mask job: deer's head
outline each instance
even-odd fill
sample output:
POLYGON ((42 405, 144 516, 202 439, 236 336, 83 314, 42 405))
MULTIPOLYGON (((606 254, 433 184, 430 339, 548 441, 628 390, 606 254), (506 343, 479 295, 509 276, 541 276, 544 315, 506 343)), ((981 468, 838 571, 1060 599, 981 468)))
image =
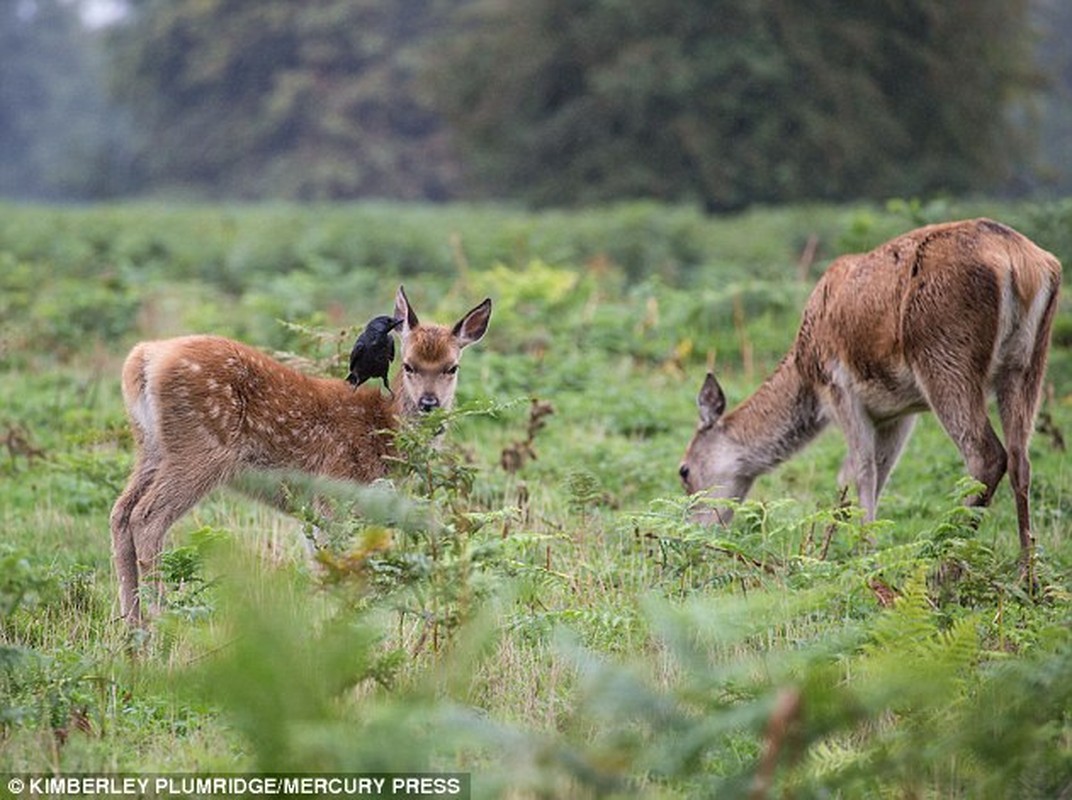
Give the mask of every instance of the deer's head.
POLYGON ((426 413, 439 408, 448 409, 453 405, 456 388, 460 356, 463 348, 481 339, 486 331, 491 313, 491 299, 486 299, 466 314, 451 328, 434 324, 421 324, 403 289, 399 287, 396 297, 395 318, 401 319, 402 407, 404 413, 426 413))
MULTIPOLYGON (((725 499, 740 500, 748 493, 754 480, 744 468, 744 452, 741 444, 733 439, 727 430, 723 416, 726 406, 725 396, 713 374, 708 372, 698 397, 699 423, 686 451, 678 472, 688 494, 703 493, 705 498, 714 501, 725 499)), ((698 505, 695 515, 698 522, 728 524, 733 517, 733 509, 715 502, 698 505)))

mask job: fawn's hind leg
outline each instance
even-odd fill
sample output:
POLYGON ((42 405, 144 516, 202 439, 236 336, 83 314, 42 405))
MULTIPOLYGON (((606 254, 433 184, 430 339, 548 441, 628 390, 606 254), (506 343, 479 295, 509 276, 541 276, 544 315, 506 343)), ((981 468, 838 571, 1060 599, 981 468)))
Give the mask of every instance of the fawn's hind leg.
MULTIPOLYGON (((129 513, 130 540, 134 554, 136 572, 140 581, 150 580, 152 588, 151 613, 157 612, 163 597, 163 585, 158 574, 158 563, 167 532, 175 522, 209 492, 223 482, 225 476, 222 470, 205 464, 198 470, 181 470, 163 463, 156 469, 138 500, 129 513)), ((133 624, 141 619, 141 599, 136 581, 133 592, 132 615, 128 618, 133 624)))
POLYGON ((114 504, 110 517, 110 526, 112 541, 112 552, 119 588, 120 616, 132 623, 138 620, 138 595, 139 587, 137 559, 132 522, 132 514, 153 482, 156 468, 145 460, 139 459, 124 490, 114 504))

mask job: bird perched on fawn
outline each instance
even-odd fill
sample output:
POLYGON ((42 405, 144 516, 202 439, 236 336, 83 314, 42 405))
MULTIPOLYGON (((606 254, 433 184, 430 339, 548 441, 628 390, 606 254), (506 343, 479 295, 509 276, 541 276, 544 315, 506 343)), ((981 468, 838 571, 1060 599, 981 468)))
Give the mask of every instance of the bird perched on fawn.
POLYGON ((721 499, 742 500, 756 479, 808 444, 831 420, 843 430, 849 448, 838 480, 855 483, 866 521, 875 519, 878 498, 912 430, 917 413, 930 409, 958 448, 971 475, 983 485, 969 503, 986 506, 1007 471, 1014 494, 1022 559, 1029 571, 1034 544, 1029 517, 1030 464, 1027 450, 1040 396, 1062 269, 1056 258, 1008 226, 985 218, 929 226, 906 233, 867 253, 835 259, 815 287, 805 307, 796 340, 776 370, 752 396, 726 414, 726 398, 714 375, 708 372, 698 398, 699 423, 678 471, 688 493, 702 493, 716 502, 699 513, 709 521, 727 523, 733 507, 716 503, 721 499), (987 396, 994 395, 1005 441, 1001 443, 988 418, 987 396))
POLYGON ((390 397, 368 387, 356 390, 344 380, 306 376, 244 344, 217 336, 189 336, 137 344, 123 363, 122 390, 135 441, 136 461, 128 483, 112 509, 110 521, 114 562, 119 579, 120 615, 133 625, 142 619, 140 583, 153 580, 150 604, 157 605, 163 590, 154 573, 169 527, 213 489, 248 471, 286 470, 363 483, 383 477, 395 449, 392 432, 401 418, 453 405, 461 350, 484 337, 491 314, 491 299, 485 299, 451 327, 421 323, 401 286, 396 294, 395 317, 401 320, 401 369, 390 397))
POLYGON ((389 368, 395 357, 395 347, 391 332, 403 324, 403 319, 384 316, 377 316, 370 321, 356 340, 351 351, 349 362, 349 374, 346 380, 355 388, 371 378, 381 378, 384 386, 390 391, 388 380, 389 368))

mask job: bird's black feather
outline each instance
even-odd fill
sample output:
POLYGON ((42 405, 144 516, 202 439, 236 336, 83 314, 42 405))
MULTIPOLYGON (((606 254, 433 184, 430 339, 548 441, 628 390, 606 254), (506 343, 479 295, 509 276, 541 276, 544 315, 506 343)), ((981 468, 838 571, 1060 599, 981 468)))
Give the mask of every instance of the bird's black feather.
POLYGON ((386 388, 388 385, 388 374, 390 363, 394 360, 395 348, 391 332, 402 324, 402 320, 386 316, 379 316, 371 319, 355 342, 350 355, 348 381, 356 387, 371 378, 381 378, 386 388))

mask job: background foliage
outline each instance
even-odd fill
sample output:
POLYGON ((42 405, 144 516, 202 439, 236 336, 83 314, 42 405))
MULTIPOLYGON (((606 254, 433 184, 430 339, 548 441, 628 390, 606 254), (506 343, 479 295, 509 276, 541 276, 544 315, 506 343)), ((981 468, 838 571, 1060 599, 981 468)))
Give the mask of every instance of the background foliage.
POLYGON ((1030 63, 1023 3, 936 4, 924 2, 846 6, 840 3, 772 2, 720 3, 717 12, 706 2, 565 2, 558 0, 521 4, 499 0, 478 5, 479 23, 453 44, 440 85, 450 120, 477 171, 493 188, 549 205, 635 196, 693 200, 718 211, 754 203, 814 198, 881 197, 907 193, 958 192, 995 185, 1016 162, 1011 118, 999 111, 1028 86, 1030 63))
POLYGON ((129 22, 110 35, 118 51, 113 61, 117 98, 138 114, 146 138, 142 151, 148 181, 158 185, 206 189, 215 194, 244 197, 280 196, 295 199, 320 200, 378 194, 404 199, 441 199, 456 192, 456 165, 449 160, 443 126, 415 87, 415 53, 441 23, 444 10, 457 3, 416 0, 389 3, 347 0, 266 3, 258 2, 146 2, 138 5, 129 22))
POLYGON ((0 4, 0 196, 40 199, 107 197, 131 189, 134 169, 130 142, 133 130, 130 118, 110 101, 105 84, 105 56, 97 40, 83 28, 72 5, 61 0, 40 0, 29 4, 6 0, 0 4))
POLYGON ((77 16, 100 0, 7 0, 0 10, 0 126, 5 158, 0 173, 0 195, 27 198, 96 198, 135 193, 189 197, 321 200, 366 197, 425 200, 503 198, 547 206, 639 198, 688 202, 716 211, 786 201, 946 195, 987 189, 1021 193, 1068 188, 1068 12, 1058 0, 844 4, 832 2, 775 1, 639 0, 407 0, 385 4, 362 0, 236 0, 126 0, 124 13, 107 26, 85 27, 77 16))

